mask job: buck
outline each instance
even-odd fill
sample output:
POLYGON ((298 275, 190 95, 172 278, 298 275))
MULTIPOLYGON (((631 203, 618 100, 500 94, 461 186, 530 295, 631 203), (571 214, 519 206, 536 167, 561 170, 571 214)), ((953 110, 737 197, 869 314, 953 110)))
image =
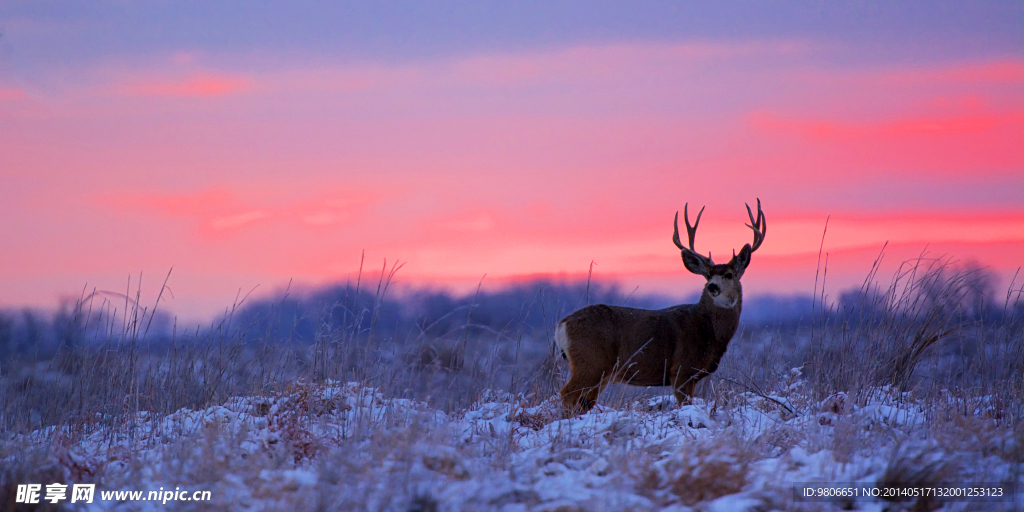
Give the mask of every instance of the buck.
POLYGON ((742 306, 742 289, 740 280, 750 262, 751 254, 761 246, 766 232, 766 221, 758 198, 756 220, 748 204, 747 211, 753 233, 753 244, 747 244, 726 264, 715 264, 710 256, 704 257, 694 249, 695 233, 704 209, 700 210, 692 227, 688 218, 688 204, 683 207, 689 242, 689 248, 680 243, 677 211, 674 220, 673 242, 681 251, 682 262, 689 272, 702 276, 707 280, 699 301, 658 310, 650 310, 601 304, 584 307, 561 320, 556 327, 555 342, 570 366, 571 377, 561 391, 561 401, 569 414, 583 414, 594 406, 598 396, 608 383, 617 382, 640 386, 671 386, 679 405, 690 403, 697 382, 715 371, 737 329, 742 306))

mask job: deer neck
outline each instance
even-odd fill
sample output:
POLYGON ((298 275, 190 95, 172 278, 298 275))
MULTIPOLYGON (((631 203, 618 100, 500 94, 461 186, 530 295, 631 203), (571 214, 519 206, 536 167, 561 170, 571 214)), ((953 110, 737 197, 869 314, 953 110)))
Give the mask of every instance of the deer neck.
POLYGON ((711 324, 714 331, 716 340, 720 342, 728 342, 737 331, 742 305, 742 292, 741 290, 734 306, 729 308, 720 307, 714 304, 713 298, 705 289, 698 304, 698 309, 701 317, 711 324))

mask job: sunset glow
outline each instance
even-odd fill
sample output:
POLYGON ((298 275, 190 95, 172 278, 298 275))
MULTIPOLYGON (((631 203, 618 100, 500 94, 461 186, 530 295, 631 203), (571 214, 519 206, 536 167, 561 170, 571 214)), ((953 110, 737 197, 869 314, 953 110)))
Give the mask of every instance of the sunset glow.
MULTIPOLYGON (((890 261, 927 252, 981 263, 1008 279, 1024 259, 1024 27, 994 19, 963 28, 954 41, 998 34, 957 54, 937 41, 948 35, 925 31, 864 45, 841 20, 834 34, 797 28, 769 35, 750 22, 745 30, 626 34, 595 28, 554 40, 475 35, 428 49, 371 46, 378 38, 311 40, 283 20, 280 31, 296 30, 292 41, 216 37, 210 24, 189 36, 148 36, 132 28, 122 48, 92 35, 117 29, 98 13, 70 19, 59 2, 47 9, 18 4, 0 10, 0 306, 49 306, 87 286, 122 290, 131 274, 155 284, 173 266, 171 309, 197 318, 229 306, 239 289, 275 290, 294 281, 315 284, 347 279, 358 269, 362 252, 376 273, 385 258, 404 262, 400 282, 469 289, 485 275, 495 285, 528 276, 585 277, 593 260, 595 277, 645 291, 685 295, 699 288, 699 279, 686 273, 670 238, 673 213, 706 205, 696 248, 724 260, 750 240, 744 205, 761 198, 770 230, 743 283, 755 293, 812 293, 820 247, 829 254, 830 287, 858 285, 887 241, 890 261)), ((147 6, 121 6, 116 20, 149 20, 147 6)), ((449 19, 453 31, 477 21, 449 19)), ((1004 8, 1020 21, 1019 3, 1004 8)), ((402 38, 384 27, 379 38, 402 38)), ((247 34, 248 27, 228 26, 225 30, 247 34)), ((912 28, 918 20, 892 21, 912 28)))

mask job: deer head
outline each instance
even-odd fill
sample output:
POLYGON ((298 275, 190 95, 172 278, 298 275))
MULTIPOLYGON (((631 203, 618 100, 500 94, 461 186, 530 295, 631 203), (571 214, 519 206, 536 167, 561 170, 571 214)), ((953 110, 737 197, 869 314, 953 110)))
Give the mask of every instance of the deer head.
POLYGON ((750 223, 746 225, 754 231, 752 244, 745 244, 737 255, 734 250, 732 259, 726 264, 715 264, 710 256, 705 257, 694 250, 694 241, 697 227, 704 209, 702 206, 692 227, 688 219, 688 202, 684 207, 684 219, 688 233, 689 247, 683 246, 680 240, 678 226, 678 211, 675 215, 673 241, 680 250, 684 266, 692 273, 705 277, 707 281, 703 294, 708 295, 716 306, 726 308, 735 307, 741 297, 742 291, 740 284, 740 279, 750 262, 751 254, 759 248, 766 233, 766 220, 761 208, 760 202, 758 198, 756 220, 748 204, 746 206, 750 223))

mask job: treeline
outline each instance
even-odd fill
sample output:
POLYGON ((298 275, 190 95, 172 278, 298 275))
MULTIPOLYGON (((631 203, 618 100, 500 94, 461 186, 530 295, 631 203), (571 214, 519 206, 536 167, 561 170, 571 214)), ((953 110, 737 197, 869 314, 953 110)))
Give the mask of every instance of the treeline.
POLYGON ((647 308, 665 307, 676 302, 671 298, 656 295, 623 293, 617 286, 592 283, 560 283, 538 280, 510 286, 496 291, 482 291, 465 295, 455 295, 445 291, 422 289, 411 289, 389 295, 378 291, 377 287, 357 289, 350 284, 331 285, 303 293, 280 294, 248 303, 235 314, 232 324, 254 338, 289 342, 310 343, 326 336, 337 338, 371 337, 402 342, 414 338, 437 338, 471 329, 534 335, 551 329, 558 319, 587 304, 608 303, 647 308))
POLYGON ((467 328, 535 334, 551 327, 557 319, 588 303, 610 303, 650 308, 673 304, 673 299, 652 295, 623 293, 618 287, 595 283, 562 283, 540 280, 467 295, 457 295, 441 290, 409 289, 398 292, 379 290, 377 285, 358 287, 352 284, 337 284, 296 292, 283 291, 266 297, 247 300, 234 306, 223 316, 204 326, 180 326, 166 310, 153 312, 141 305, 95 294, 82 301, 64 301, 53 311, 28 308, 0 310, 0 359, 23 361, 47 361, 62 347, 71 348, 93 344, 144 344, 147 349, 159 349, 177 341, 213 340, 227 338, 244 339, 254 343, 309 344, 325 337, 336 339, 375 339, 402 342, 411 338, 427 337, 436 338, 467 328))
MULTIPOLYGON (((610 284, 534 280, 492 291, 456 295, 445 291, 425 289, 388 290, 385 283, 337 284, 296 292, 283 292, 243 302, 207 326, 184 328, 164 311, 151 312, 133 303, 92 296, 86 301, 65 301, 52 312, 30 309, 0 310, 0 358, 9 361, 44 361, 53 357, 61 347, 144 343, 147 349, 159 349, 178 341, 209 341, 229 337, 255 343, 288 344, 310 344, 325 340, 404 342, 484 333, 536 339, 548 338, 556 320, 585 305, 603 303, 654 309, 697 300, 697 294, 681 298, 631 292, 610 284)), ((932 271, 929 280, 907 275, 906 281, 916 287, 914 303, 906 303, 895 287, 868 286, 840 293, 837 301, 827 296, 756 296, 744 298, 743 324, 747 326, 770 326, 787 329, 811 324, 812 319, 853 322, 877 322, 880 316, 908 307, 929 309, 930 302, 941 301, 942 314, 955 314, 963 318, 996 321, 1007 317, 1024 315, 1024 303, 1016 297, 997 297, 994 275, 980 268, 950 269, 945 267, 932 271), (952 281, 944 276, 958 276, 952 281)))

